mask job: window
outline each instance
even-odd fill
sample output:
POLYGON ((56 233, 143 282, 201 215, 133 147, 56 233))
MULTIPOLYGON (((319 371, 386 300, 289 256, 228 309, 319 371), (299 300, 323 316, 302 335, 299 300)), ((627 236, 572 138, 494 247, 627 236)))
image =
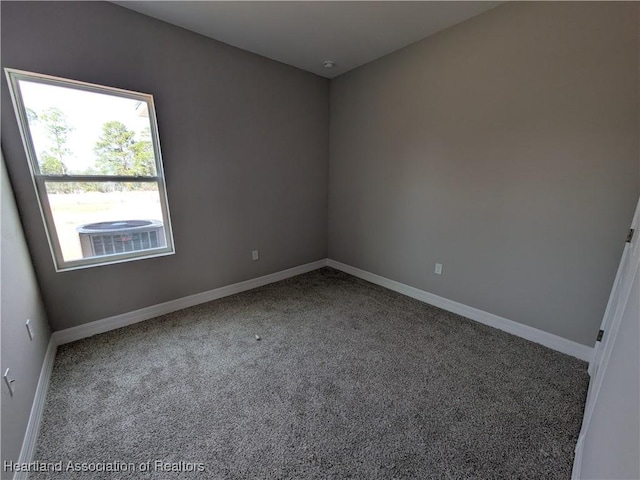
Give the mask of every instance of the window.
POLYGON ((17 117, 56 269, 60 271, 172 254, 174 250, 153 99, 150 95, 5 68, 17 117))

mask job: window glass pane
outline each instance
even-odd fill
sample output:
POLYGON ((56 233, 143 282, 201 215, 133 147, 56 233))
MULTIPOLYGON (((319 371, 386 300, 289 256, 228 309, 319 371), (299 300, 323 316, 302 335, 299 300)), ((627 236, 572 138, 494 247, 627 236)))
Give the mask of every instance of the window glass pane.
POLYGON ((29 128, 37 160, 41 173, 49 175, 67 174, 86 175, 119 175, 156 176, 156 164, 151 134, 151 126, 147 102, 104 93, 99 93, 20 79, 18 83, 24 104, 29 128))
POLYGON ((86 267, 174 253, 152 95, 5 68, 22 136, 32 170, 55 265, 57 271, 86 267))
POLYGON ((103 257, 107 255, 137 252, 165 247, 167 245, 159 193, 157 183, 148 183, 92 182, 81 183, 75 182, 46 182, 46 190, 63 256, 65 262, 86 258, 103 257))

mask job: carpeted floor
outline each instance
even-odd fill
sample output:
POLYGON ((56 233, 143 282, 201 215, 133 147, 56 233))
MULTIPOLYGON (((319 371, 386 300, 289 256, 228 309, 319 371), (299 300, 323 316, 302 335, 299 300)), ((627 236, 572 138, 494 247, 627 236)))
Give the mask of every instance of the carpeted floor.
POLYGON ((167 478, 171 479, 336 478, 386 479, 409 478, 570 478, 574 446, 579 432, 588 378, 584 362, 384 289, 328 268, 59 347, 35 456, 39 462, 62 462, 60 473, 33 473, 30 478, 167 478), (76 471, 124 467, 102 462, 130 462, 127 470, 116 473, 76 471), (169 462, 162 467, 183 472, 159 471, 156 461, 169 462))

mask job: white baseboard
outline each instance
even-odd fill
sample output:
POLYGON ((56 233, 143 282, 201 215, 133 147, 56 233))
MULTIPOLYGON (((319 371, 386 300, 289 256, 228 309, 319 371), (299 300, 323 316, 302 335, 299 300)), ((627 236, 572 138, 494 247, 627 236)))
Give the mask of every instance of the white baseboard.
POLYGON ((152 306, 55 332, 52 336, 57 346, 150 319, 162 315, 252 289, 327 266, 334 268, 405 295, 487 325, 499 329, 585 361, 591 361, 593 348, 535 328, 445 298, 360 269, 331 259, 324 259, 306 264, 271 274, 152 306))
MULTIPOLYGON (((57 344, 52 335, 49 341, 42 365, 26 430, 18 461, 21 464, 33 461, 39 429, 43 413, 57 348, 57 344)), ((26 480, 28 477, 28 472, 16 472, 14 476, 14 480, 26 480)))
POLYGON ((328 258, 327 266, 331 267, 402 294, 454 313, 534 342, 585 361, 590 361, 592 356, 593 348, 535 328, 483 311, 398 282, 357 268, 328 258))
POLYGON ((54 332, 53 337, 59 346, 64 344, 150 319, 159 316, 249 290, 324 267, 327 263, 326 259, 317 261, 241 282, 159 304, 66 329, 54 332))
MULTIPOLYGON (((271 274, 182 298, 82 325, 55 332, 51 336, 43 362, 26 431, 18 461, 20 463, 28 463, 33 461, 37 438, 44 408, 49 384, 53 368, 57 347, 63 344, 136 323, 182 309, 252 289, 324 267, 327 262, 326 258, 318 261, 302 265, 271 274)), ((16 472, 13 480, 27 480, 29 472, 16 472)))
POLYGON ((582 432, 578 439, 574 453, 574 460, 572 470, 571 480, 579 480, 581 477, 581 469, 583 456, 584 446, 582 432))
MULTIPOLYGON (((60 345, 150 319, 162 315, 252 289, 328 266, 432 305, 551 348, 589 362, 592 354, 592 348, 560 337, 436 295, 330 259, 324 259, 271 274, 145 308, 52 333, 44 359, 19 459, 19 463, 29 463, 33 460, 38 432, 43 412, 57 347, 60 345)), ((29 474, 25 472, 17 472, 13 480, 25 480, 29 474)))

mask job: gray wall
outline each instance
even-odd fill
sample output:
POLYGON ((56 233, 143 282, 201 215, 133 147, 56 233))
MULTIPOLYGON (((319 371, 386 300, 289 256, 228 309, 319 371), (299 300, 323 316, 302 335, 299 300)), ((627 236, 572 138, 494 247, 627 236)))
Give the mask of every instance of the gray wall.
POLYGON ((62 329, 292 267, 326 257, 328 146, 328 80, 226 45, 114 5, 101 2, 2 2, 1 65, 153 94, 155 99, 177 255, 62 273, 55 273, 4 76, 2 80, 2 145, 52 327, 62 329), (252 249, 260 249, 260 261, 251 261, 252 249))
MULTIPOLYGON (((0 255, 2 263, 0 282, 1 364, 2 373, 9 367, 11 376, 15 381, 15 391, 12 398, 2 380, 1 409, 2 427, 1 432, 2 452, 2 461, 17 461, 23 441, 34 396, 50 335, 49 329, 42 302, 11 189, 6 173, 4 161, 0 153, 0 204, 1 208, 0 225, 1 232, 0 255), (34 335, 33 342, 29 338, 25 325, 26 319, 30 319, 34 335)), ((7 474, 2 473, 2 478, 6 478, 7 474)))
POLYGON ((640 404, 640 319, 640 270, 637 270, 632 286, 630 295, 614 345, 588 431, 585 437, 580 479, 640 479, 640 459, 638 455, 640 448, 640 420, 638 412, 640 404))
MULTIPOLYGON (((591 346, 603 312, 639 189, 638 133, 638 3, 509 3, 331 81, 331 118, 328 81, 104 2, 2 2, 2 65, 152 93, 156 99, 177 255, 62 273, 54 271, 12 108, 2 108, 2 144, 52 327, 57 330, 237 282, 325 257, 329 222, 329 257, 437 294, 591 346), (432 274, 435 261, 445 264, 442 277, 432 274), (252 263, 249 250, 261 250, 261 260, 252 263), (327 209, 327 180, 331 196, 327 209)), ((10 102, 3 76, 2 105, 10 102)))
POLYGON ((592 346, 604 311, 640 188, 638 35, 639 3, 532 2, 507 4, 332 80, 330 102, 329 257, 380 275, 507 318, 592 346), (434 275, 434 262, 444 263, 443 276, 434 275))

